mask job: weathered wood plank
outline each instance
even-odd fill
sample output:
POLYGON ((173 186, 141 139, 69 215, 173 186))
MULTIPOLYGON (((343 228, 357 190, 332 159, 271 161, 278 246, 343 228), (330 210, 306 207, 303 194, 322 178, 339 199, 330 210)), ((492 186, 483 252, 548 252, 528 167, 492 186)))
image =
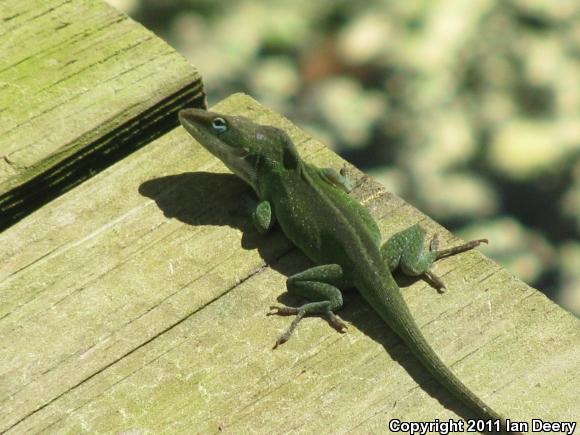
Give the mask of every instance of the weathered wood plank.
MULTIPOLYGON (((341 336, 320 319, 305 319, 290 342, 273 352, 270 346, 291 319, 265 316, 268 307, 285 293, 285 276, 303 269, 309 263, 277 230, 266 237, 258 236, 239 209, 248 189, 218 162, 178 128, 47 205, 0 235, 0 399, 0 430, 15 433, 44 431, 57 432, 216 432, 221 428, 232 433, 335 432, 385 433, 390 419, 424 420, 457 418, 466 411, 441 390, 394 335, 356 294, 347 294, 342 317, 353 325, 341 336)), ((450 287, 442 296, 421 281, 406 284, 404 295, 430 343, 462 380, 496 409, 514 420, 577 420, 579 414, 580 321, 476 251, 439 262, 436 269, 450 287)), ((379 221, 384 237, 417 221, 443 236, 442 244, 455 239, 434 222, 354 169, 357 196, 363 199, 379 221)), ((221 103, 217 109, 287 128, 306 160, 340 169, 343 161, 308 135, 245 96, 236 95, 221 103)))
POLYGON ((143 27, 101 1, 67 0, 9 0, 1 3, 0 14, 0 230, 30 211, 176 125, 176 111, 185 106, 202 107, 205 103, 200 77, 187 61, 165 43, 143 27))

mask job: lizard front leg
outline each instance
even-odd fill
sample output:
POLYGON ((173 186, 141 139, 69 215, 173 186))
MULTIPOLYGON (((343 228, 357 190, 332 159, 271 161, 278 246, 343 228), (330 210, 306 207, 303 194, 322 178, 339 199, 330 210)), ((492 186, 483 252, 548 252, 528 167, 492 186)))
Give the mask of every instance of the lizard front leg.
POLYGON ((308 314, 321 314, 325 316, 331 325, 340 332, 344 332, 346 325, 334 312, 342 307, 343 301, 342 294, 337 286, 342 286, 347 284, 343 277, 342 267, 334 263, 320 266, 313 267, 288 278, 287 287, 289 293, 298 295, 310 301, 300 307, 274 306, 269 307, 274 311, 267 315, 296 315, 290 326, 277 340, 273 348, 275 348, 287 341, 302 318, 308 314))
POLYGON ((266 234, 274 225, 275 221, 275 215, 273 214, 271 204, 266 200, 258 202, 249 197, 246 200, 246 207, 256 229, 261 235, 266 234))

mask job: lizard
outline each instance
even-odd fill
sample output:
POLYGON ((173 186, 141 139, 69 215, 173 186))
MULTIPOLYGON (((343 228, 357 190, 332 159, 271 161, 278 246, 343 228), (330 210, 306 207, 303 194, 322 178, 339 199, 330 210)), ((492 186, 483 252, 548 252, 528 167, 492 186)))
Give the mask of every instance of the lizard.
POLYGON ((334 313, 344 305, 340 288, 355 287, 382 319, 406 344, 414 355, 439 383, 480 418, 500 421, 503 433, 513 433, 507 431, 505 419, 487 405, 461 382, 439 357, 428 343, 415 321, 392 274, 398 268, 406 275, 417 277, 426 276, 438 287, 444 288, 444 284, 430 269, 436 260, 470 250, 487 241, 486 239, 475 240, 444 250, 439 250, 437 236, 433 237, 427 250, 424 246, 428 234, 418 223, 395 234, 381 245, 381 234, 377 224, 365 207, 350 195, 351 183, 345 173, 329 168, 320 168, 303 160, 286 131, 273 126, 261 125, 243 116, 231 116, 193 108, 179 111, 179 122, 191 136, 251 187, 258 197, 250 209, 251 218, 258 232, 265 235, 277 223, 287 238, 315 263, 313 267, 287 278, 287 292, 303 297, 307 302, 300 307, 272 306, 269 314, 296 315, 289 327, 275 342, 274 349, 287 341, 302 318, 307 315, 323 315, 332 327, 343 333, 347 325, 334 313))

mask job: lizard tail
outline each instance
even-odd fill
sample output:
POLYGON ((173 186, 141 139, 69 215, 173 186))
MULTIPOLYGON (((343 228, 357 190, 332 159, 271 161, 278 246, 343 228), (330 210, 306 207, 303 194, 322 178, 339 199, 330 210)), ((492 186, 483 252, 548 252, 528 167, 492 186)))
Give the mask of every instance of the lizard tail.
POLYGON ((383 288, 379 291, 361 292, 368 300, 387 324, 403 339, 415 356, 433 376, 459 400, 475 413, 480 418, 486 420, 500 420, 502 430, 498 433, 512 433, 519 434, 520 432, 506 431, 506 420, 486 404, 465 386, 445 364, 438 356, 427 342, 413 318, 396 285, 383 288))

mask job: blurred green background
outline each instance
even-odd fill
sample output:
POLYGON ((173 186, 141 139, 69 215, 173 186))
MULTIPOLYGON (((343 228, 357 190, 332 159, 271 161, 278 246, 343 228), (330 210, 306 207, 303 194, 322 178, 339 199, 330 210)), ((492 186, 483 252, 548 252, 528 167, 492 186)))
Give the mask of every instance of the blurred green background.
POLYGON ((575 314, 580 315, 580 8, 579 0, 475 0, 405 1, 147 0, 107 0, 169 42, 201 71, 210 105, 235 92, 246 92, 314 134, 352 163, 375 177, 390 189, 465 239, 487 237, 491 242, 483 252, 575 314))

